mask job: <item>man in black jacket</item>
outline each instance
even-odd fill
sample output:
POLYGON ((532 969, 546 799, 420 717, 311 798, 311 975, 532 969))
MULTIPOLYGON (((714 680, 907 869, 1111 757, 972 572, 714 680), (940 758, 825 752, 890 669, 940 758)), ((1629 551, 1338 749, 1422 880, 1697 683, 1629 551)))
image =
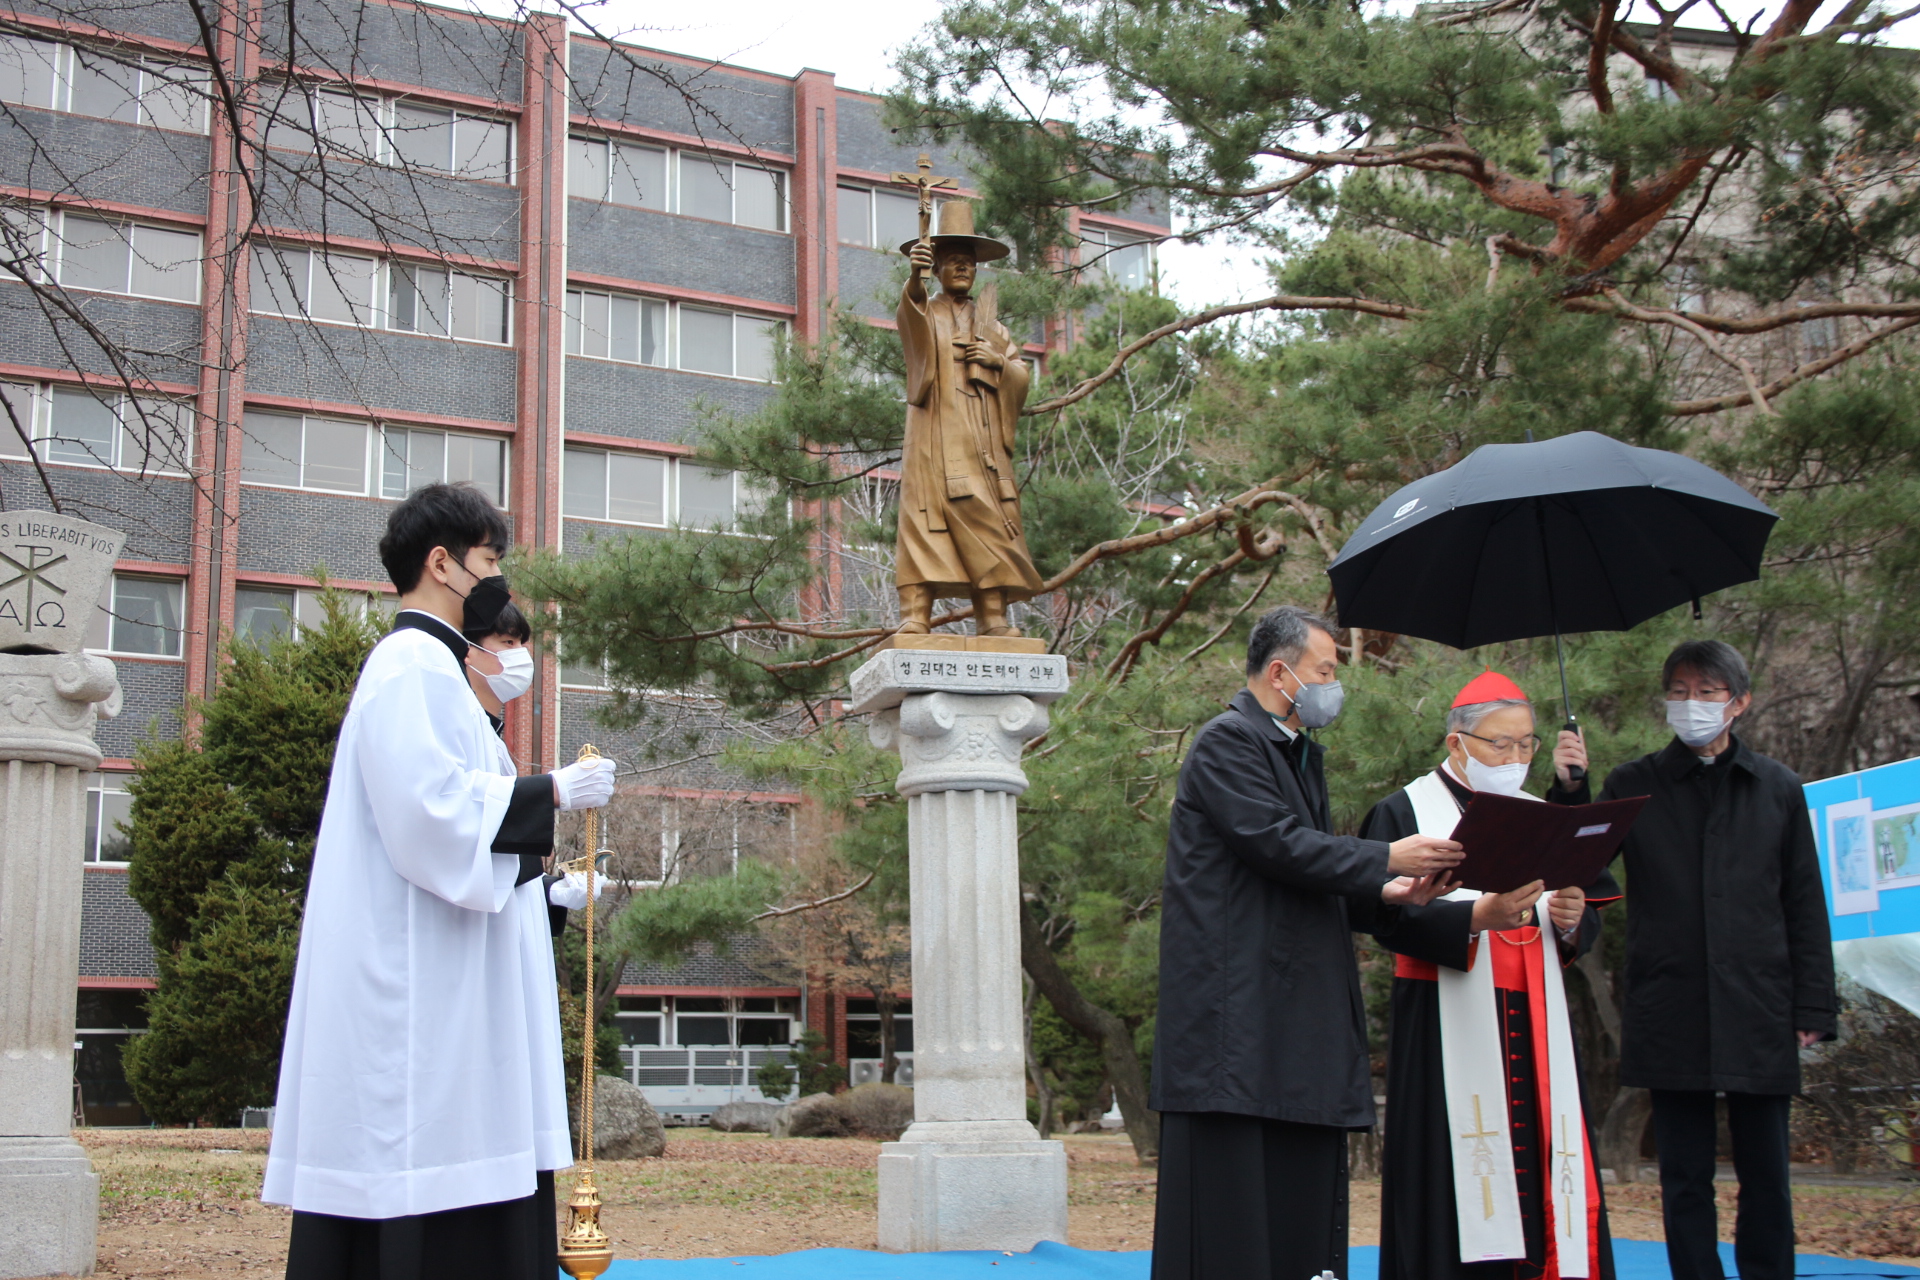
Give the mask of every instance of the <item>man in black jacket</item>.
POLYGON ((1181 771, 1167 847, 1152 1105, 1163 1114, 1153 1280, 1309 1280, 1326 1270, 1346 1280, 1347 1132, 1374 1123, 1362 1004, 1351 931, 1387 931, 1401 905, 1422 905, 1439 889, 1436 873, 1460 862, 1459 845, 1417 834, 1391 844, 1332 835, 1321 748, 1304 734, 1330 722, 1339 709, 1338 652, 1325 620, 1285 605, 1260 618, 1249 641, 1248 687, 1197 735, 1181 771))
POLYGON ((1696 639, 1677 646, 1664 665, 1667 717, 1677 736, 1666 748, 1613 770, 1601 798, 1649 797, 1623 848, 1629 909, 1620 1083, 1651 1089, 1669 1260, 1674 1280, 1723 1280, 1715 1214, 1716 1094, 1724 1092, 1739 1192, 1734 1260, 1741 1280, 1791 1280, 1794 1270, 1788 1127, 1791 1098, 1800 1088, 1798 1050, 1835 1035, 1836 998, 1828 919, 1806 799, 1797 774, 1739 742, 1730 728, 1751 703, 1749 671, 1739 652, 1721 641, 1696 639))

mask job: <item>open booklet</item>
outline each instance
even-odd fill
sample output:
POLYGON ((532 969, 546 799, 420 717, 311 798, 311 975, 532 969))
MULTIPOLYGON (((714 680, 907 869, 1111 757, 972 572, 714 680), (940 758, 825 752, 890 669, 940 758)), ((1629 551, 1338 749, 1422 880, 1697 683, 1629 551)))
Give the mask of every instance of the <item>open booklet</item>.
POLYGON ((1463 845, 1465 857, 1454 876, 1463 887, 1484 892, 1505 893, 1540 879, 1548 890, 1588 886, 1613 859, 1646 800, 1645 796, 1570 807, 1479 791, 1473 796, 1450 838, 1463 845))

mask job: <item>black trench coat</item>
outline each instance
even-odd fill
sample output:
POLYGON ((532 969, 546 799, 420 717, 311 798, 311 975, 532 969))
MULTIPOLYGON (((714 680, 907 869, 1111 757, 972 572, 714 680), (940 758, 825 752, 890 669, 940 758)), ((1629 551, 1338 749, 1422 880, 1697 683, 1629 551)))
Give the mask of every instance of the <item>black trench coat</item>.
MULTIPOLYGON (((1242 691, 1224 713, 1201 728, 1182 768, 1170 825, 1161 922, 1160 983, 1150 1104, 1159 1111, 1226 1112, 1322 1126, 1365 1129, 1374 1119, 1363 1010, 1351 931, 1379 928, 1400 913, 1379 903, 1379 891, 1389 878, 1387 843, 1326 834, 1330 823, 1324 800, 1311 801, 1282 753, 1288 739, 1250 692, 1242 691)), ((1323 798, 1322 747, 1309 742, 1305 764, 1323 798)))
POLYGON ((1801 1087, 1796 1030, 1835 1034, 1837 1005, 1827 909, 1805 794, 1797 774, 1738 742, 1716 764, 1707 766, 1677 738, 1666 748, 1613 770, 1601 798, 1650 797, 1623 847, 1628 912, 1621 1083, 1654 1089, 1792 1094, 1801 1087))

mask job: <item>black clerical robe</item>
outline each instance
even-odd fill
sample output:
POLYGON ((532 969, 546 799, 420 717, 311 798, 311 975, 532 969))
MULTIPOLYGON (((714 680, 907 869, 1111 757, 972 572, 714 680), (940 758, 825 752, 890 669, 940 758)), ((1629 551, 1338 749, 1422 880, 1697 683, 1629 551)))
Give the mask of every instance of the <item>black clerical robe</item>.
MULTIPOLYGON (((1453 1164, 1455 1145, 1450 1129, 1442 1059, 1440 1003, 1435 965, 1464 970, 1469 963, 1472 901, 1446 898, 1407 913, 1379 940, 1398 955, 1392 995, 1382 1166, 1380 1280, 1557 1280, 1559 1268, 1547 1241, 1539 1047, 1544 1039, 1544 1020, 1523 968, 1507 964, 1495 967, 1496 1015, 1508 1064, 1508 1114, 1526 1249, 1526 1260, 1462 1263, 1453 1164)), ((1612 1280, 1614 1272, 1600 1179, 1592 1158, 1594 1125, 1581 1086, 1588 1148, 1588 1275, 1594 1280, 1612 1280)), ((1420 832, 1412 803, 1403 789, 1377 804, 1360 826, 1363 837, 1391 842, 1420 832)), ((1587 890, 1588 907, 1571 944, 1560 941, 1560 958, 1569 963, 1599 939, 1600 923, 1596 908, 1621 897, 1613 878, 1605 872, 1587 890)), ((1485 936, 1480 943, 1491 948, 1506 940, 1531 941, 1532 928, 1485 936)), ((1462 807, 1473 794, 1443 770, 1438 775, 1462 807)), ((1547 799, 1557 803, 1586 803, 1585 783, 1575 792, 1550 791, 1547 799)), ((1504 948, 1493 960, 1508 960, 1514 949, 1504 948)))
POLYGON ((1247 690, 1200 731, 1182 767, 1171 820, 1164 885, 1152 1106, 1163 1114, 1153 1270, 1154 1280, 1307 1280, 1325 1270, 1346 1277, 1346 1134, 1374 1122, 1364 1014, 1351 932, 1390 932, 1398 913, 1382 907, 1378 894, 1390 877, 1385 843, 1332 834, 1320 745, 1287 733, 1247 690))

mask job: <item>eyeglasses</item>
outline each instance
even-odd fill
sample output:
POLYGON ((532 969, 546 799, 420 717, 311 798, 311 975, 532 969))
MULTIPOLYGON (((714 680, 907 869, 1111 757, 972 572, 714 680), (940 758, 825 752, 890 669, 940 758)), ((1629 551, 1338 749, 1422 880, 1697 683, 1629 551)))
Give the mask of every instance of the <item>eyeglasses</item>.
POLYGON ((1488 738, 1459 729, 1461 736, 1472 738, 1487 744, 1496 754, 1505 754, 1517 749, 1524 756, 1530 757, 1537 752, 1543 740, 1532 734, 1517 738, 1511 737, 1488 738))

